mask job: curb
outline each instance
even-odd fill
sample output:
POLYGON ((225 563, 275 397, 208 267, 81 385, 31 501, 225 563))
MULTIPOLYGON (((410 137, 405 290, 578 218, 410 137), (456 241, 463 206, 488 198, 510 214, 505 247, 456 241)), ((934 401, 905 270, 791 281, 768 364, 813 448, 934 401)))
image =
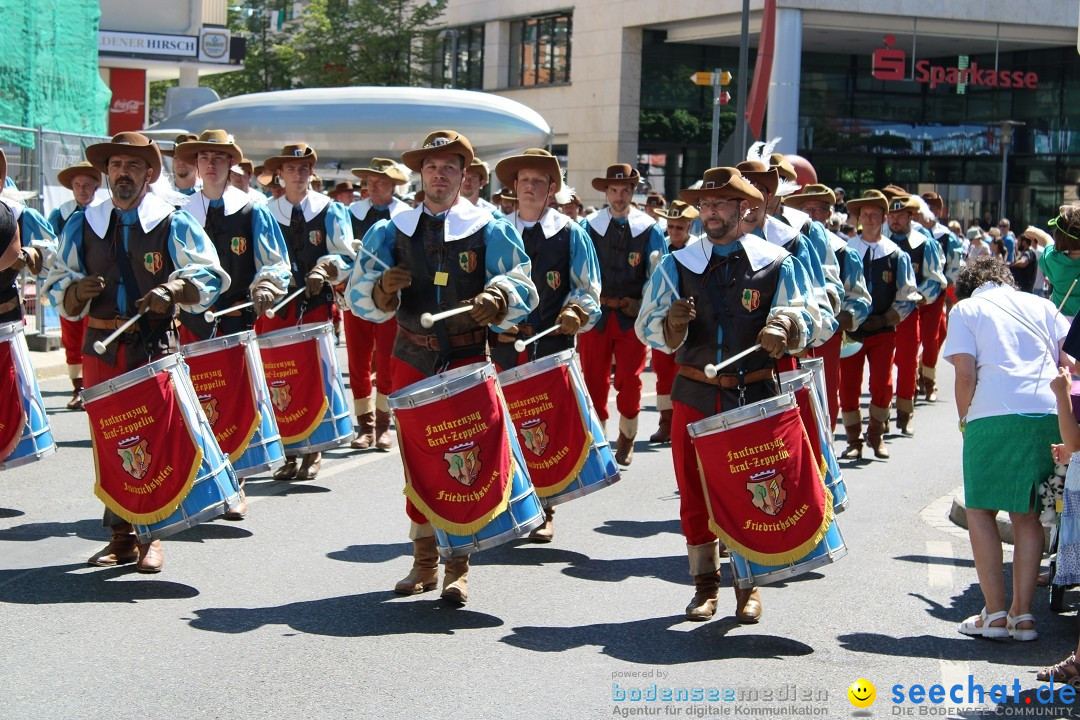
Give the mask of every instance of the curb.
MULTIPOLYGON (((949 520, 956 525, 967 530, 966 508, 961 495, 958 493, 953 496, 949 513, 949 520)), ((1012 526, 1007 513, 999 513, 996 519, 999 534, 1003 543, 1014 545, 1014 539, 1012 526)), ((1050 528, 1043 524, 1044 540, 1044 552, 1048 552, 1050 545, 1050 528)))

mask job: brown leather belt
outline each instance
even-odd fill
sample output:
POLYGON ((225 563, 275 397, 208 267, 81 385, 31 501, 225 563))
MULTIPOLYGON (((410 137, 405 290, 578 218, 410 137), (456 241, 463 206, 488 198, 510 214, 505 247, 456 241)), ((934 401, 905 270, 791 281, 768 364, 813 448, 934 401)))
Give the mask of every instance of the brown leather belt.
MULTIPOLYGON (((105 319, 92 317, 88 317, 87 322, 87 327, 91 329, 102 330, 116 330, 129 320, 129 318, 117 317, 118 318, 105 319)), ((138 330, 137 324, 132 324, 125 332, 130 333, 138 330)))
POLYGON ((20 304, 20 300, 17 298, 0 304, 0 314, 6 313, 11 311, 17 308, 20 304))
MULTIPOLYGON (((690 379, 700 382, 716 385, 724 389, 734 389, 739 387, 739 376, 735 374, 720 374, 713 378, 709 378, 703 371, 690 366, 680 365, 678 369, 679 374, 690 379)), ((764 381, 774 377, 774 369, 765 368, 747 373, 743 381, 746 384, 764 381)))
POLYGON ((631 298, 616 298, 601 296, 600 298, 600 302, 602 306, 610 308, 619 308, 626 307, 630 304, 631 298))
MULTIPOLYGON (((449 344, 452 348, 456 348, 483 343, 486 337, 486 331, 483 327, 472 331, 449 336, 449 344)), ((405 339, 417 345, 433 351, 439 351, 441 347, 437 337, 433 335, 424 335, 411 332, 399 324, 398 331, 405 339)))

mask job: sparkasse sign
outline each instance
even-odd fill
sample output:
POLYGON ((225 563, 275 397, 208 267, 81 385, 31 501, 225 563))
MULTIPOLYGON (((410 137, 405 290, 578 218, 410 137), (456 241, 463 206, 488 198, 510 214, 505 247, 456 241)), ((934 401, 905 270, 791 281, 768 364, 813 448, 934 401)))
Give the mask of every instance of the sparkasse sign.
MULTIPOLYGON (((1021 70, 984 68, 973 62, 967 67, 936 65, 927 60, 920 60, 915 63, 912 81, 929 84, 932 89, 940 85, 960 87, 971 86, 1024 89, 1037 89, 1039 76, 1034 72, 1021 70)), ((886 35, 884 41, 886 47, 877 49, 872 55, 872 74, 875 79, 886 81, 902 81, 906 79, 907 58, 904 50, 893 47, 895 39, 894 35, 886 35)))

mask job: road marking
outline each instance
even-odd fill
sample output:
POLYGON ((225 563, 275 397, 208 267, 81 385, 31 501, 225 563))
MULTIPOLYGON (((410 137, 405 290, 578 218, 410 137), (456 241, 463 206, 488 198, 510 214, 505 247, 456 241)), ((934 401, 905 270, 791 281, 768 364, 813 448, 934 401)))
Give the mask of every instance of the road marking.
MULTIPOLYGON (((389 452, 370 451, 356 457, 340 459, 324 457, 323 462, 333 461, 331 468, 320 470, 314 481, 330 478, 372 463, 399 455, 398 449, 395 445, 389 452)), ((247 500, 248 505, 267 497, 272 497, 284 493, 297 484, 303 484, 309 481, 277 481, 270 483, 260 484, 260 491, 258 496, 248 495, 247 500)))
MULTIPOLYGON (((968 677, 971 673, 969 663, 949 660, 939 660, 940 670, 943 686, 947 689, 955 685, 960 685, 966 689, 968 677)), ((966 695, 962 704, 966 705, 966 695)))
POLYGON ((955 566, 952 541, 927 541, 926 545, 929 561, 927 565, 928 583, 930 587, 953 587, 953 573, 955 566))

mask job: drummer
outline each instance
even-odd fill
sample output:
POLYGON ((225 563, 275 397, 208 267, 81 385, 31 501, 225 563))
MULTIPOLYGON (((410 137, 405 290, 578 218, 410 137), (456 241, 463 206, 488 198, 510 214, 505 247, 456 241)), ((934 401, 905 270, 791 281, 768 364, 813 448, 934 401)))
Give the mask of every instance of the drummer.
MULTIPOLYGON (((649 443, 666 443, 671 441, 671 420, 672 416, 671 389, 676 371, 674 355, 655 348, 651 352, 651 365, 656 377, 656 406, 660 416, 658 429, 649 439, 649 443)), ((695 243, 698 239, 690 234, 690 228, 699 215, 696 208, 680 200, 674 200, 666 210, 657 210, 656 214, 666 220, 668 252, 672 252, 684 248, 692 239, 695 243)))
POLYGON ((21 322, 24 315, 16 281, 21 270, 25 267, 42 282, 49 269, 57 246, 55 233, 47 221, 35 210, 23 204, 21 198, 27 195, 19 192, 7 177, 7 156, 0 150, 0 200, 13 212, 18 227, 22 250, 14 264, 0 273, 0 323, 21 322))
MULTIPOLYGON (((278 312, 274 318, 262 317, 256 326, 260 334, 305 323, 331 322, 331 307, 334 301, 332 284, 348 277, 354 257, 352 226, 346 206, 309 187, 317 157, 316 150, 304 143, 287 144, 280 155, 265 160, 265 173, 279 173, 284 185, 284 194, 268 202, 267 206, 280 226, 287 245, 293 286, 299 287, 300 282, 306 283, 306 291, 278 312)), ((299 460, 294 456, 287 456, 285 465, 275 471, 273 477, 278 480, 310 480, 316 477, 321 466, 322 452, 306 454, 299 460)))
MULTIPOLYGON (((247 193, 231 185, 229 178, 230 167, 242 160, 242 152, 225 130, 206 130, 196 139, 177 146, 175 158, 197 167, 203 185, 182 207, 204 228, 214 245, 222 266, 231 278, 230 290, 222 293, 209 309, 217 311, 252 301, 252 307, 234 311, 218 317, 215 322, 207 322, 201 313, 181 311, 179 335, 183 344, 205 340, 214 335, 229 335, 252 329, 258 317, 285 295, 291 277, 287 249, 279 226, 264 203, 255 203, 247 193)), ((244 478, 240 478, 240 504, 224 514, 227 519, 241 520, 246 512, 244 478)))
MULTIPOLYGON (((345 294, 351 311, 375 323, 397 318, 398 332, 391 362, 393 389, 398 390, 451 367, 487 359, 487 328, 504 333, 524 321, 537 305, 537 292, 530 276, 530 262, 521 240, 510 224, 459 196, 462 176, 475 155, 468 140, 454 130, 440 130, 427 135, 420 149, 403 152, 402 163, 421 175, 425 195, 422 205, 377 223, 366 233, 363 246, 390 269, 364 254, 358 257, 345 294), (472 311, 436 323, 433 329, 424 329, 420 322, 421 313, 439 310, 439 305, 469 304, 472 311)), ((406 506, 414 548, 413 570, 394 587, 397 594, 412 595, 434 589, 438 583, 438 556, 433 526, 409 500, 406 506)), ((467 601, 468 556, 447 560, 441 597, 458 605, 467 601)))
MULTIPOLYGON (((149 186, 160 176, 162 161, 157 144, 139 133, 123 132, 106 142, 88 146, 85 155, 94 168, 107 174, 112 198, 70 215, 44 289, 61 315, 76 322, 89 315, 83 348, 83 376, 88 387, 118 376, 168 353, 177 344, 171 323, 177 304, 190 311, 205 311, 230 284, 230 278, 221 266, 214 245, 190 215, 175 209, 149 191, 149 186), (93 343, 103 340, 137 311, 143 317, 99 356, 93 350, 93 343)), ((89 565, 108 566, 138 561, 137 571, 153 573, 161 571, 163 558, 160 540, 137 545, 132 525, 107 508, 103 524, 112 528, 112 542, 89 559, 89 565)))
MULTIPOLYGON (((672 387, 673 418, 672 455, 680 494, 681 524, 697 591, 684 613, 689 620, 707 620, 715 614, 720 579, 718 539, 711 532, 697 460, 686 425, 703 418, 780 394, 775 372, 778 358, 804 349, 822 322, 816 304, 810 297, 810 283, 805 271, 786 250, 740 230, 740 220, 749 209, 763 204, 763 195, 734 168, 717 167, 706 171, 700 189, 681 191, 681 200, 698 205, 705 234, 699 241, 664 257, 645 287, 642 307, 635 326, 638 336, 651 347, 675 354, 679 368, 672 387), (703 371, 706 364, 719 362, 755 344, 760 343, 762 349, 710 380, 703 371)), ((757 588, 736 589, 736 619, 742 623, 756 623, 763 612, 757 588)))
MULTIPOLYGON (((575 335, 589 329, 600 317, 600 269, 594 248, 583 228, 549 205, 562 184, 562 174, 558 159, 543 149, 532 148, 519 155, 503 159, 494 169, 501 183, 514 189, 518 199, 518 210, 506 218, 522 238, 526 252, 532 262, 531 276, 539 297, 539 304, 526 320, 508 332, 499 334, 490 354, 499 371, 533 360, 573 348, 575 335), (516 351, 514 343, 556 325, 561 326, 559 331, 535 341, 522 354, 516 351)), ((536 542, 552 542, 554 507, 546 507, 545 524, 531 532, 530 539, 536 542)))

